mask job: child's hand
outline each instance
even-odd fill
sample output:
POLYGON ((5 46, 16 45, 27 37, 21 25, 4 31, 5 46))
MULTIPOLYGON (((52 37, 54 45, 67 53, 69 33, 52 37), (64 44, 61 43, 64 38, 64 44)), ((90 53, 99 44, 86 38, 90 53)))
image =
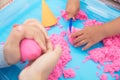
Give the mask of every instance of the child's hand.
POLYGON ((84 45, 86 46, 82 49, 85 50, 89 48, 100 41, 105 38, 104 30, 103 30, 102 26, 94 26, 90 27, 86 27, 82 30, 79 31, 72 34, 71 37, 78 37, 74 39, 73 43, 75 47, 78 47, 84 45))
POLYGON ((34 20, 29 20, 22 25, 15 27, 14 27, 9 36, 5 44, 4 49, 4 55, 7 63, 10 65, 17 63, 19 61, 20 61, 21 56, 20 53, 20 46, 19 48, 21 40, 25 38, 32 39, 34 39, 41 47, 44 51, 45 53, 46 49, 46 44, 47 38, 47 34, 42 26, 38 21, 34 20))
POLYGON ((62 52, 62 50, 60 46, 58 44, 53 50, 53 47, 51 43, 50 42, 49 40, 47 44, 48 49, 46 53, 41 56, 36 60, 29 66, 23 70, 20 74, 19 79, 22 80, 48 80, 48 77, 54 68, 59 59, 62 52))
POLYGON ((80 7, 80 0, 68 0, 67 7, 66 6, 66 11, 68 15, 68 20, 71 18, 76 19, 74 17, 76 16, 79 11, 80 7))

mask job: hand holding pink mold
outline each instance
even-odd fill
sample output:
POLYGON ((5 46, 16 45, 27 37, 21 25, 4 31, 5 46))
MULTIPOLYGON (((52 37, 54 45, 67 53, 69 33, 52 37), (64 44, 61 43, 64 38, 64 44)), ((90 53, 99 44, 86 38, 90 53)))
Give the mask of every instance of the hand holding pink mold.
MULTIPOLYGON (((58 80, 58 79, 63 73, 63 69, 65 66, 71 59, 72 58, 70 54, 70 50, 67 43, 64 39, 63 37, 66 35, 62 32, 61 35, 54 34, 50 36, 50 41, 52 42, 53 46, 53 47, 58 44, 61 45, 63 52, 62 50, 62 54, 58 62, 53 71, 50 75, 48 80, 58 80)), ((40 56, 41 56, 42 49, 41 51, 40 45, 39 47, 38 44, 33 40, 28 39, 24 39, 21 43, 20 47, 21 45, 21 54, 22 58, 21 56, 22 60, 21 58, 22 61, 30 60, 34 60, 40 56)), ((69 74, 72 75, 72 73, 69 74)))
MULTIPOLYGON (((60 58, 52 73, 50 75, 48 79, 49 80, 58 80, 58 79, 63 73, 63 69, 65 66, 71 59, 72 58, 70 54, 70 50, 68 44, 64 39, 64 37, 66 34, 66 33, 64 30, 60 35, 54 34, 51 35, 50 38, 49 38, 52 43, 54 49, 54 46, 58 44, 61 45, 62 49, 62 53, 60 58)), ((27 60, 29 61, 33 60, 32 61, 41 56, 42 54, 42 47, 38 45, 36 41, 34 40, 29 39, 26 39, 22 40, 22 41, 20 45, 21 55, 21 61, 23 61, 23 62, 27 60)), ((25 23, 31 25, 35 24, 33 25, 39 24, 38 22, 31 20, 30 20, 25 23)))

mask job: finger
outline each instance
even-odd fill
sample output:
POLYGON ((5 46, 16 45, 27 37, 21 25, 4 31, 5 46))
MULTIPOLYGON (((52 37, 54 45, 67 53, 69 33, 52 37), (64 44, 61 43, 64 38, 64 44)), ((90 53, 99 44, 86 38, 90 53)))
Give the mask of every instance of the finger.
POLYGON ((74 22, 76 19, 74 15, 73 20, 74 22))
POLYGON ((19 31, 22 31, 23 30, 23 26, 21 25, 15 25, 17 26, 13 28, 15 28, 19 31))
MULTIPOLYGON (((47 40, 44 35, 44 34, 41 29, 39 29, 33 26, 30 26, 34 28, 34 32, 36 32, 36 35, 40 36, 45 46, 47 45, 48 38, 47 40)), ((34 34, 34 36, 35 36, 35 35, 34 34)))
POLYGON ((7 54, 9 57, 7 59, 9 65, 15 64, 16 63, 20 61, 20 50, 19 46, 21 41, 23 38, 24 33, 21 31, 21 32, 16 29, 18 28, 13 28, 13 29, 10 34, 10 35, 7 40, 4 47, 4 53, 10 53, 12 54, 7 54), (9 60, 12 60, 9 58, 12 58, 13 61, 12 62, 10 61, 9 63, 9 60))
POLYGON ((89 43, 87 44, 86 45, 83 49, 82 47, 82 50, 86 50, 92 46, 94 44, 91 43, 89 43))
POLYGON ((81 41, 75 44, 75 47, 78 47, 86 44, 87 43, 89 42, 85 40, 84 40, 82 41, 81 41))
POLYGON ((76 32, 71 34, 71 37, 76 38, 78 36, 80 36, 84 33, 82 32, 84 31, 80 30, 76 32))
POLYGON ((41 28, 44 33, 47 39, 48 38, 49 38, 47 34, 47 32, 44 27, 40 24, 40 22, 34 19, 30 19, 26 21, 25 24, 28 24, 40 26, 39 27, 40 30, 41 28))
MULTIPOLYGON (((43 41, 44 44, 46 44, 46 42, 45 42, 45 38, 42 31, 41 30, 39 30, 35 27, 30 25, 26 25, 26 24, 24 24, 24 29, 25 29, 25 38, 28 38, 28 39, 36 39, 37 36, 41 40, 43 41), (38 36, 39 36, 39 37, 38 36), (40 38, 41 37, 41 38, 40 38)), ((39 42, 38 42, 39 43, 39 42)))
MULTIPOLYGON (((17 26, 15 29, 14 27, 10 34, 10 36, 9 36, 7 41, 9 41, 9 43, 11 43, 13 45, 19 45, 20 41, 24 38, 24 30, 20 31, 19 32, 17 26)), ((6 43, 7 43, 8 42, 6 42, 6 43)))
POLYGON ((73 40, 73 44, 75 44, 80 42, 85 39, 83 35, 81 36, 79 36, 73 40))
POLYGON ((40 22, 34 19, 31 19, 27 21, 24 23, 29 23, 31 25, 36 25, 36 27, 42 31, 47 39, 49 38, 47 32, 43 26, 42 26, 40 22))
POLYGON ((24 38, 33 39, 34 39, 34 36, 36 32, 36 31, 37 30, 32 27, 28 25, 23 25, 23 26, 25 33, 24 38))
POLYGON ((41 48, 42 48, 43 52, 46 52, 47 48, 46 50, 46 46, 45 41, 43 35, 39 35, 37 32, 34 36, 34 40, 38 43, 41 48))

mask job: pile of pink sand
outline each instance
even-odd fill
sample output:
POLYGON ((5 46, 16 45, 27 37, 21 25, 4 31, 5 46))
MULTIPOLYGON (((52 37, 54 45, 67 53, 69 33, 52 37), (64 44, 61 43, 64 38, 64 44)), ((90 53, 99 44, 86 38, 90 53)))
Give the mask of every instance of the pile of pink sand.
POLYGON ((62 36, 55 34, 52 35, 51 34, 50 39, 53 45, 60 44, 62 48, 62 54, 59 61, 58 62, 53 71, 49 77, 49 79, 47 80, 58 80, 59 77, 63 74, 63 70, 65 66, 72 58, 70 54, 70 50, 68 46, 68 44, 65 40, 63 36, 65 36, 64 32, 60 34, 62 34, 62 36))
POLYGON ((67 78, 74 78, 76 74, 75 73, 73 69, 67 69, 63 71, 64 77, 67 78))
POLYGON ((94 20, 89 19, 83 23, 85 27, 88 26, 93 26, 94 25, 98 26, 104 24, 102 22, 98 22, 98 21, 94 19, 94 20))

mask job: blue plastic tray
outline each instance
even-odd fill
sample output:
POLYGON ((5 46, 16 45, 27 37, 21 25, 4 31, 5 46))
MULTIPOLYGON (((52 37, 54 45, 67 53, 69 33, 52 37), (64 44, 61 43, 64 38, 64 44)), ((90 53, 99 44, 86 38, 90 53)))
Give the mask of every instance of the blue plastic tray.
MULTIPOLYGON (((14 0, 14 2, 5 8, 1 10, 0 11, 0 42, 5 42, 11 30, 13 25, 17 23, 17 24, 21 24, 22 23, 27 19, 31 18, 35 18, 41 21, 41 0, 14 0)), ((82 62, 88 54, 86 53, 89 51, 82 51, 81 48, 75 48, 69 44, 71 50, 72 60, 72 61, 67 64, 65 68, 72 68, 75 70, 76 74, 76 77, 72 79, 65 79, 62 75, 61 78, 58 80, 98 80, 100 79, 96 76, 96 72, 98 72, 102 73, 102 71, 101 71, 96 68, 97 64, 92 61, 88 61, 87 63, 83 64, 82 62), (80 66, 80 69, 75 69, 78 66, 80 66)), ((103 22, 107 22, 112 20, 119 16, 120 16, 120 11, 118 10, 116 10, 107 6, 103 3, 98 0, 81 0, 81 9, 87 13, 89 18, 92 19, 96 19, 103 22)), ((23 64, 19 63, 9 68, 0 69, 0 80, 18 80, 18 76, 20 72, 24 67, 26 64, 27 63, 23 64)), ((56 17, 60 15, 60 10, 66 9, 65 8, 67 1, 68 0, 46 0, 47 3, 55 15, 56 17)), ((61 19, 60 22, 64 27, 62 30, 57 27, 53 27, 49 32, 49 34, 50 36, 53 32, 58 34, 63 30, 67 30, 68 28, 68 22, 63 19, 61 19)), ((79 20, 75 22, 74 21, 73 25, 78 28, 83 28, 83 24, 81 23, 84 21, 79 21, 79 20)), ((102 43, 98 43, 90 49, 90 50, 97 47, 102 47, 102 43)), ((109 79, 107 80, 115 80, 115 78, 112 78, 108 73, 109 79)), ((66 39, 67 41, 67 38, 66 39)))

